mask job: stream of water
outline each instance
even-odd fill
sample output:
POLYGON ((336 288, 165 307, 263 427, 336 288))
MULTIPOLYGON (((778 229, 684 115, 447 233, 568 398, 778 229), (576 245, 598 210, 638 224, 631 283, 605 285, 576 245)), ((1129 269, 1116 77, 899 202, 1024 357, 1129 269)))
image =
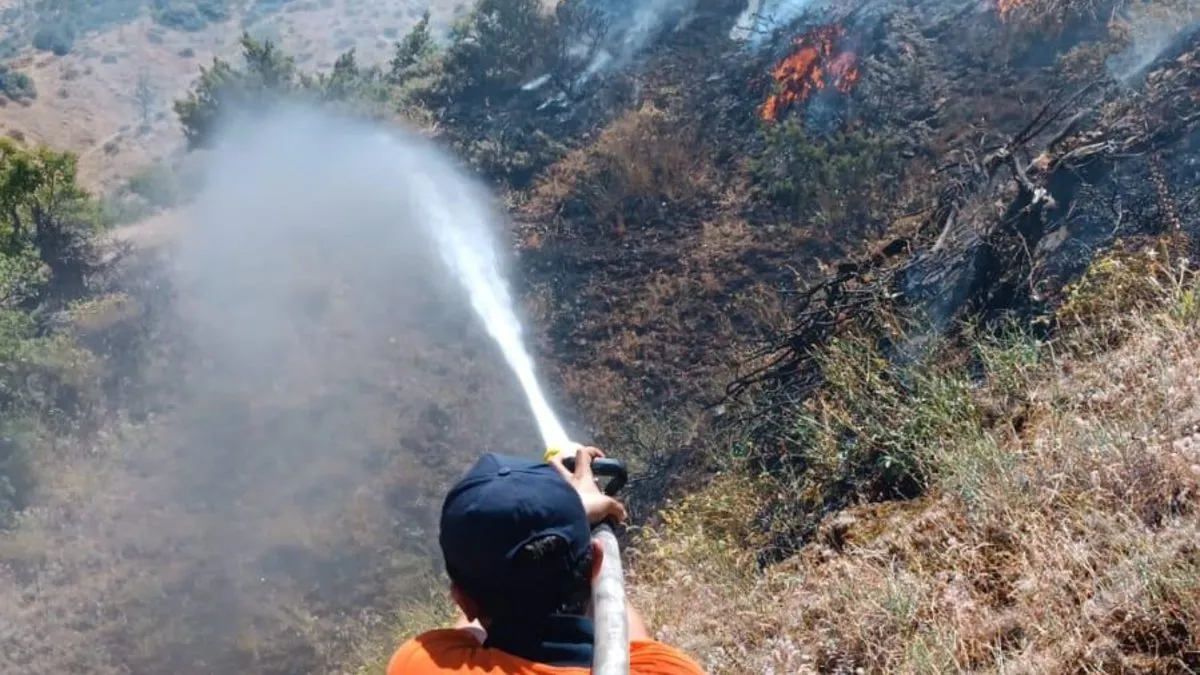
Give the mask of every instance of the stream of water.
POLYGON ((525 345, 524 333, 503 268, 500 244, 496 235, 499 230, 496 211, 491 207, 486 192, 460 170, 441 157, 428 157, 414 163, 412 154, 437 153, 435 148, 401 147, 402 140, 386 135, 385 142, 396 146, 396 152, 407 154, 405 163, 410 170, 409 178, 414 184, 416 198, 413 206, 435 240, 444 261, 467 292, 474 310, 501 351, 522 387, 546 447, 565 448, 572 443, 549 402, 536 373, 533 360, 525 345))

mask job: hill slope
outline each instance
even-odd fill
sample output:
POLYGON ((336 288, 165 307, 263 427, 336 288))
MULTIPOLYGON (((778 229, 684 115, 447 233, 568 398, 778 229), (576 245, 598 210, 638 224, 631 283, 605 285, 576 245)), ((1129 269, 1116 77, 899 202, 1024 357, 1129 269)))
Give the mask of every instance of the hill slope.
MULTIPOLYGON (((514 278, 542 369, 578 437, 604 445, 637 467, 628 497, 640 528, 629 534, 631 589, 660 633, 720 672, 1078 672, 1186 672, 1197 667, 1195 519, 1197 285, 1200 46, 1193 3, 1031 0, 994 6, 933 0, 810 7, 750 45, 735 39, 743 2, 678 3, 639 52, 617 56, 629 23, 606 3, 481 0, 444 40, 416 30, 387 45, 392 62, 357 51, 324 68, 308 68, 294 44, 246 39, 228 64, 212 64, 156 129, 202 148, 216 137, 209 122, 227 115, 259 115, 280 99, 417 127, 489 183, 510 214, 514 278)), ((82 282, 55 255, 95 244, 86 236, 60 247, 5 213, 3 324, 0 345, 22 368, 3 372, 5 414, 19 409, 29 430, 3 471, 23 484, 0 542, 0 596, 14 630, 0 637, 5 669, 23 672, 377 672, 396 642, 445 614, 433 532, 441 490, 481 447, 522 453, 537 443, 510 376, 429 252, 358 190, 380 176, 332 160, 262 172, 244 156, 198 204, 106 238, 135 246, 91 258, 82 282), (294 197, 255 201, 237 188, 272 191, 291 183, 294 197)), ((74 234, 94 223, 95 205, 81 194, 70 205, 74 234)), ((46 192, 12 186, 27 210, 57 213, 46 192)))

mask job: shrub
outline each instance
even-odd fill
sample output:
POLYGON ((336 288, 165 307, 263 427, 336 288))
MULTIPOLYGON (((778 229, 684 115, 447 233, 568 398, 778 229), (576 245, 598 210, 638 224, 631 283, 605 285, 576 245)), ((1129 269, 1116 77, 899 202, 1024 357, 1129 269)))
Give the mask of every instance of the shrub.
POLYGON ((198 13, 210 22, 219 22, 228 20, 231 14, 228 4, 228 0, 197 0, 196 5, 198 13))
POLYGON ((30 247, 18 252, 11 250, 0 254, 0 529, 9 526, 14 513, 25 506, 33 486, 33 445, 38 427, 45 424, 67 427, 72 419, 84 412, 94 393, 90 356, 64 336, 42 337, 33 314, 22 307, 36 301, 44 293, 50 278, 49 271, 30 247))
POLYGON ((157 165, 138 170, 129 180, 127 186, 130 192, 144 199, 150 204, 157 207, 169 207, 178 203, 180 198, 180 187, 173 172, 167 166, 157 165))
POLYGON ((0 94, 16 101, 24 99, 33 99, 37 97, 37 92, 33 80, 25 73, 13 70, 0 63, 0 94))
POLYGON ((454 25, 444 57, 444 71, 432 93, 434 101, 444 104, 452 103, 461 108, 471 107, 485 98, 512 94, 539 65, 553 36, 553 21, 542 14, 539 0, 480 0, 469 13, 454 25))
POLYGON ((767 128, 765 149, 748 164, 758 192, 766 198, 790 209, 798 219, 816 218, 818 224, 827 225, 851 220, 872 221, 881 218, 899 178, 901 166, 897 143, 886 136, 863 131, 841 131, 829 136, 811 135, 801 120, 789 118, 785 123, 767 128))
POLYGON ((1143 317, 1149 309, 1160 305, 1165 294, 1173 294, 1179 303, 1175 310, 1181 317, 1194 315, 1196 298, 1191 283, 1196 275, 1188 269, 1186 260, 1187 244, 1168 237, 1148 242, 1115 242, 1113 249, 1093 262, 1081 277, 1066 288, 1064 300, 1056 313, 1057 324, 1067 331, 1068 344, 1083 349, 1093 349, 1098 345, 1108 348, 1119 346, 1144 329, 1143 317), (1081 331, 1087 336, 1084 345, 1075 344, 1074 334, 1081 331))
POLYGON ((37 50, 48 51, 59 56, 65 55, 71 51, 76 37, 74 27, 66 21, 58 23, 41 25, 34 33, 32 43, 37 50))
POLYGON ((183 31, 201 31, 210 23, 222 22, 231 18, 227 0, 156 0, 153 10, 153 15, 156 22, 166 27, 183 31))
POLYGON ((582 215, 621 228, 626 221, 653 218, 662 203, 691 204, 704 193, 711 178, 706 160, 697 149, 698 145, 680 121, 652 105, 647 105, 616 120, 603 130, 594 144, 570 153, 551 168, 535 189, 534 205, 545 215, 553 213, 569 217, 582 215))
POLYGON ((194 4, 171 3, 157 7, 154 13, 154 18, 156 22, 168 28, 184 31, 196 31, 203 30, 208 22, 194 4))

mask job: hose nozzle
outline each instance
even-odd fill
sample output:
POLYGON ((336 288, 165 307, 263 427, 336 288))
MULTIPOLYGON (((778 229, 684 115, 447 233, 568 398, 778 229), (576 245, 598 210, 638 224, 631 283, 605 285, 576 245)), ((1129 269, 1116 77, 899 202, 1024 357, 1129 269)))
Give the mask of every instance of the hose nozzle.
MULTIPOLYGON (((605 478, 609 480, 602 488, 604 492, 610 496, 614 495, 626 484, 628 477, 626 465, 621 460, 606 457, 594 459, 591 464, 592 472, 596 478, 605 478)), ((555 458, 561 456, 564 466, 568 472, 575 472, 576 453, 584 445, 570 441, 564 443, 547 447, 544 456, 544 461, 548 463, 555 458)))
POLYGON ((544 461, 548 462, 555 457, 561 454, 565 454, 571 457, 583 445, 570 441, 565 441, 565 442, 548 446, 546 449, 543 457, 544 461))

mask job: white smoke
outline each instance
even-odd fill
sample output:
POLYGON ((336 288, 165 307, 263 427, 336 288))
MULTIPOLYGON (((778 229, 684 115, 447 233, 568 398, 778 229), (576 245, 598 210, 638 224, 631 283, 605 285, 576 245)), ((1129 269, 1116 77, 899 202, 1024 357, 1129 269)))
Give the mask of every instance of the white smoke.
POLYGON ((739 16, 730 33, 730 39, 745 42, 752 48, 760 47, 775 31, 788 25, 797 19, 808 9, 828 4, 827 0, 748 0, 748 5, 739 16))
POLYGON ((586 68, 579 78, 580 84, 603 72, 618 70, 627 66, 642 52, 667 33, 682 28, 692 18, 698 0, 590 0, 590 8, 598 14, 607 25, 607 30, 586 68))
POLYGON ((1128 28, 1130 41, 1125 49, 1109 58, 1106 64, 1110 76, 1124 84, 1129 84, 1136 79, 1183 34, 1200 26, 1200 6, 1193 6, 1187 9, 1160 13, 1143 13, 1129 18, 1128 28))

